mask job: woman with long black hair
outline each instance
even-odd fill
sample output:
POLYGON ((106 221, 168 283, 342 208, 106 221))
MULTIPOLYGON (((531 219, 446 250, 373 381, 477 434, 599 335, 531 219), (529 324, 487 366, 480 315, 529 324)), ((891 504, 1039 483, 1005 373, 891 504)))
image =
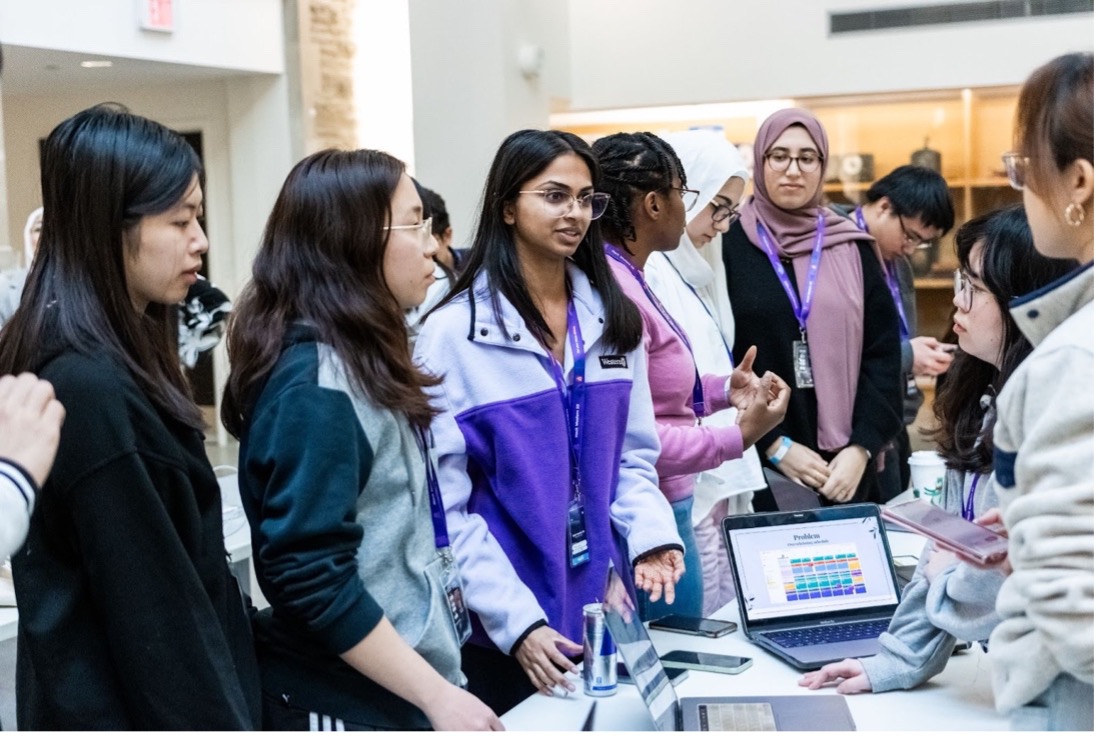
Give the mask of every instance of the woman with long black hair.
POLYGON ((30 730, 100 729, 143 730, 255 729, 260 717, 259 679, 250 628, 239 587, 228 569, 222 532, 222 507, 218 483, 205 453, 202 416, 190 396, 172 340, 174 310, 197 278, 208 243, 198 220, 202 210, 202 169, 196 154, 181 137, 161 125, 114 106, 100 104, 59 123, 46 140, 42 162, 42 194, 47 217, 20 306, 0 335, 0 374, 33 370, 52 384, 67 413, 55 466, 37 501, 26 544, 13 560, 20 614, 16 682, 18 726, 30 730))

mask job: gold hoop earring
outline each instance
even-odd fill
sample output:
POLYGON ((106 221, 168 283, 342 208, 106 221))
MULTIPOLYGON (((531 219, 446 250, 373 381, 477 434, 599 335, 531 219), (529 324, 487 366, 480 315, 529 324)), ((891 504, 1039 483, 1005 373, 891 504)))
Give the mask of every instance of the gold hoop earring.
POLYGON ((1085 212, 1084 207, 1072 201, 1065 209, 1064 215, 1066 223, 1073 227, 1078 227, 1083 224, 1085 217, 1085 212))

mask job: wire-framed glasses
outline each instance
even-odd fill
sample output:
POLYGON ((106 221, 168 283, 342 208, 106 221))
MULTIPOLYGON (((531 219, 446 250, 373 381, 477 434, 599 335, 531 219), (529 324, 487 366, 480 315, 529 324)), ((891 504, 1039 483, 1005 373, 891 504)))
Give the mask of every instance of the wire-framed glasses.
POLYGON ((690 189, 683 187, 675 187, 671 185, 666 188, 678 191, 683 201, 684 205, 686 211, 690 211, 695 206, 700 194, 699 190, 690 189))
POLYGON ((713 208, 712 221, 716 223, 727 221, 729 226, 734 224, 740 218, 740 204, 728 205, 717 200, 712 200, 710 204, 713 208))
POLYGON ((1023 190, 1025 183, 1025 177, 1026 169, 1029 159, 1017 152, 1008 152, 1002 156, 1010 186, 1016 190, 1023 190))
POLYGON ((392 225, 382 228, 387 231, 400 230, 409 230, 416 231, 420 238, 424 241, 432 234, 432 217, 428 217, 419 223, 407 225, 392 225))
POLYGON ((608 206, 610 195, 602 192, 592 192, 576 197, 562 189, 540 189, 536 190, 519 190, 518 194, 535 194, 541 196, 546 214, 552 217, 563 217, 570 213, 576 203, 581 213, 589 216, 591 220, 596 220, 604 214, 608 206))
POLYGON ((783 172, 788 170, 792 162, 795 162, 800 172, 805 173, 811 173, 819 169, 822 159, 816 151, 801 151, 798 156, 791 156, 786 150, 778 149, 766 154, 765 158, 770 168, 776 172, 783 172))
POLYGON ((969 312, 972 308, 975 293, 987 293, 986 289, 973 283, 969 275, 960 270, 954 271, 954 293, 957 298, 957 305, 963 312, 969 312))
POLYGON ((904 240, 908 246, 913 247, 918 249, 922 249, 931 247, 934 238, 930 237, 927 238, 923 237, 908 227, 905 220, 902 215, 897 215, 903 235, 904 240))

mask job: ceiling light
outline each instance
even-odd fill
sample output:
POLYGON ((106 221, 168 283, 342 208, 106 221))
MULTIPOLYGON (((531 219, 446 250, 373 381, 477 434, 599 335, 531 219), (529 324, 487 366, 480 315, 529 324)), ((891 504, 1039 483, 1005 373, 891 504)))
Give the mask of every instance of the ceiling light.
POLYGON ((80 63, 81 67, 86 68, 107 68, 112 66, 114 62, 107 60, 85 60, 80 63))

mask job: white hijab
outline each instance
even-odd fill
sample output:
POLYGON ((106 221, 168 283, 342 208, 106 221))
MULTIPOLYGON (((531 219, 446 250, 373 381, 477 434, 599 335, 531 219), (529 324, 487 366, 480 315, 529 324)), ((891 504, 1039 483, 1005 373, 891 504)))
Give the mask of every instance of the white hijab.
POLYGON ((24 267, 29 268, 34 257, 35 249, 33 245, 32 232, 34 225, 42 219, 43 211, 43 207, 37 207, 29 216, 26 222, 23 233, 24 239, 24 267))
MULTIPOLYGON (((705 129, 670 133, 662 136, 671 146, 681 161, 685 171, 688 188, 700 191, 693 217, 708 205, 730 177, 738 177, 748 182, 749 175, 746 163, 735 147, 729 143, 721 132, 705 129)), ((679 247, 664 254, 686 282, 695 289, 708 306, 728 344, 734 345, 734 320, 729 299, 722 255, 722 237, 718 236, 700 249, 695 247, 687 233, 683 233, 679 247)))

